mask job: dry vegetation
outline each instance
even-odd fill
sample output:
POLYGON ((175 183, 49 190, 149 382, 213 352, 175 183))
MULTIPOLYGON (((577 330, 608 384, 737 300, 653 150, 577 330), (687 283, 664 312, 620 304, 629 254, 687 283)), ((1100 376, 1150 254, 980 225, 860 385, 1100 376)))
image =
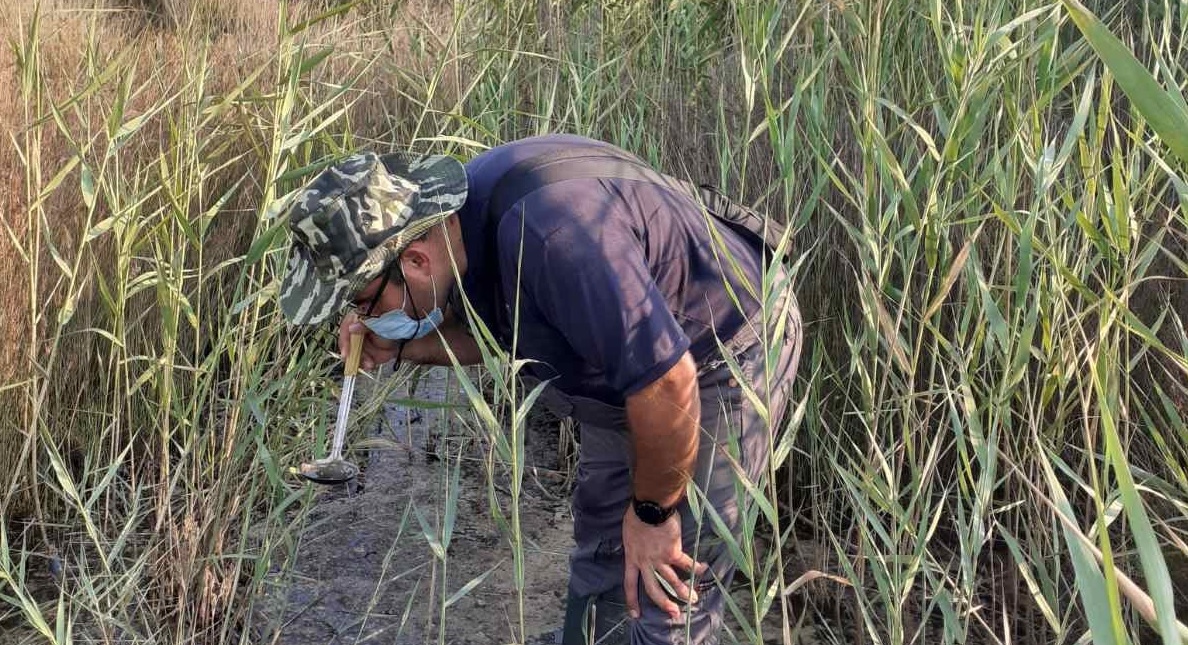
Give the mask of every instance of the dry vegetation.
MULTIPOLYGON (((856 593, 810 595, 801 610, 845 622, 839 643, 875 636, 887 642, 1073 642, 1089 628, 1096 639, 1152 638, 1129 594, 1111 595, 1117 569, 1139 579, 1166 616, 1172 597, 1184 598, 1188 488, 1188 195, 1183 157, 1160 137, 1090 50, 1062 6, 1031 0, 916 2, 495 3, 171 0, 1 0, 0 88, 0 215, 0 473, 0 509, 11 548, 0 559, 4 615, 30 622, 49 615, 132 642, 233 642, 269 559, 287 550, 286 515, 303 502, 281 467, 317 438, 309 413, 323 403, 333 364, 325 330, 286 330, 271 298, 285 240, 271 214, 285 193, 331 158, 354 149, 430 148, 462 155, 523 135, 564 130, 614 140, 674 172, 719 183, 795 225, 799 291, 811 332, 798 391, 805 413, 774 432, 787 450, 771 475, 783 485, 765 492, 781 512, 756 520, 769 537, 793 529, 818 545, 807 564, 848 578, 856 593), (27 589, 24 566, 54 549, 68 555, 78 573, 61 610, 27 589), (1108 556, 1096 561, 1081 536, 1108 556)), ((1160 80, 1184 86, 1187 17, 1169 3, 1101 4, 1110 26, 1160 80)), ((777 550, 746 554, 755 599, 786 586, 777 550)))
MULTIPOLYGON (((7 231, 0 239, 0 266, 6 279, 0 289, 0 306, 6 312, 0 366, 3 384, 23 383, 41 371, 56 375, 46 387, 47 407, 55 410, 54 434, 69 450, 81 450, 86 440, 74 431, 95 428, 78 415, 111 397, 100 381, 106 370, 103 341, 79 331, 110 326, 98 294, 100 278, 131 281, 154 267, 141 258, 131 258, 120 276, 116 258, 120 252, 111 236, 80 245, 89 227, 114 215, 103 200, 89 213, 83 198, 80 165, 106 164, 114 171, 177 187, 193 179, 182 174, 194 168, 200 172, 201 190, 187 191, 188 203, 179 205, 149 185, 137 212, 166 215, 170 209, 208 213, 201 260, 209 268, 245 253, 256 232, 264 170, 257 162, 272 133, 259 127, 280 71, 276 65, 278 4, 229 0, 142 2, 43 1, 35 24, 33 3, 9 0, 3 38, 14 46, 0 50, 0 69, 12 90, 0 96, 0 122, 13 138, 0 149, 0 175, 5 181, 0 198, 7 231), (39 235, 44 249, 79 249, 77 291, 71 298, 59 265, 44 256, 33 273, 25 252, 39 235), (193 97, 212 99, 233 92, 239 97, 218 116, 195 123, 193 97), (48 337, 63 304, 73 298, 75 311, 51 365, 48 337), (33 60, 21 61, 21 47, 35 27, 38 40, 33 60), (193 160, 178 159, 178 134, 191 136, 193 160), (130 122, 137 130, 108 149, 119 128, 130 122), (29 96, 21 94, 21 73, 35 74, 29 96), (53 189, 38 193, 62 169, 70 169, 53 189), (196 127, 192 133, 169 132, 176 127, 196 127), (180 161, 193 162, 192 168, 170 166, 180 161), (41 227, 29 226, 37 217, 45 217, 41 227)), ((349 24, 317 25, 307 32, 306 46, 314 50, 333 46, 351 52, 390 51, 392 59, 364 60, 348 56, 329 58, 308 80, 302 100, 315 104, 332 92, 321 85, 354 76, 363 78, 358 89, 339 97, 332 108, 346 108, 342 120, 351 126, 343 145, 396 145, 390 136, 397 113, 413 106, 399 94, 397 65, 408 73, 422 72, 432 59, 427 48, 420 57, 411 56, 409 29, 431 41, 448 33, 450 16, 428 3, 405 3, 408 30, 380 33, 349 24)), ((128 356, 160 352, 155 296, 147 290, 129 300, 127 309, 140 313, 130 321, 128 356)), ((0 470, 31 474, 16 462, 26 438, 13 430, 31 427, 28 396, 10 389, 1 394, 0 405, 25 420, 0 432, 0 470)), ((211 285, 185 278, 180 287, 208 310, 229 306, 226 284, 233 276, 219 275, 211 285)), ((317 16, 331 5, 297 2, 288 15, 294 24, 317 16)), ((20 517, 27 510, 33 477, 24 477, 11 512, 20 517)), ((176 341, 196 363, 206 341, 190 335, 176 341)))

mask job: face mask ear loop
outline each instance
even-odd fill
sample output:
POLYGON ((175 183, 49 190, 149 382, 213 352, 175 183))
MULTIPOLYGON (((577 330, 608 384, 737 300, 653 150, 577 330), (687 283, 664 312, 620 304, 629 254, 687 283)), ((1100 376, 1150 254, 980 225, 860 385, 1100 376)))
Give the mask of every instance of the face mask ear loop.
MULTIPOLYGON (((417 308, 415 303, 415 299, 411 292, 408 288, 407 283, 402 270, 402 266, 398 262, 397 265, 400 279, 404 287, 405 298, 413 307, 413 315, 416 316, 416 334, 419 335, 421 326, 423 321, 422 320, 417 312, 417 308)), ((399 352, 402 352, 404 346, 402 342, 399 352)), ((403 309, 403 303, 401 308, 403 309)))
MULTIPOLYGON (((438 308, 438 301, 436 287, 436 280, 432 279, 431 283, 433 295, 433 304, 435 305, 435 309, 438 308)), ((418 319, 418 330, 419 332, 419 327, 421 319, 418 319)), ((426 319, 428 319, 431 314, 426 314, 426 319)))
MULTIPOLYGON (((403 310, 405 301, 411 301, 411 295, 408 289, 407 282, 404 276, 401 261, 398 257, 395 263, 395 269, 398 277, 403 287, 404 295, 400 309, 403 310)), ((403 351, 406 345, 407 341, 401 340, 399 343, 397 354, 393 365, 394 369, 398 369, 401 362, 403 351)), ((415 301, 413 305, 415 308, 415 301)))

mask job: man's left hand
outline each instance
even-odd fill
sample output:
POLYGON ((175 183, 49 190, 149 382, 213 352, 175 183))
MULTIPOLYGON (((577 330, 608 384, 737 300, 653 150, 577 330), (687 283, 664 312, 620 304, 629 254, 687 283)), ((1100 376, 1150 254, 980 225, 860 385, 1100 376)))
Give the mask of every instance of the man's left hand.
POLYGON ((666 593, 656 576, 663 578, 682 602, 695 603, 698 599, 695 591, 691 590, 677 570, 682 570, 687 575, 691 571, 698 576, 704 575, 708 568, 706 564, 696 562, 682 551, 680 515, 676 512, 662 524, 655 526, 645 523, 636 516, 634 509, 629 507, 624 517, 622 530, 625 562, 624 590, 629 613, 632 618, 640 617, 638 590, 641 581, 650 599, 673 619, 680 618, 680 608, 666 593))

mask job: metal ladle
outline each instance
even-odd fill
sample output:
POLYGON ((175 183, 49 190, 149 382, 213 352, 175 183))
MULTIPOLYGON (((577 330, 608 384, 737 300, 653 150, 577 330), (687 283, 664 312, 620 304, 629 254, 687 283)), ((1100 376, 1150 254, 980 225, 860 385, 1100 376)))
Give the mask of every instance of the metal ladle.
POLYGON ((344 372, 344 377, 331 452, 328 457, 309 463, 303 463, 298 471, 300 476, 310 481, 321 484, 335 484, 346 483, 358 475, 359 469, 356 465, 343 459, 342 452, 358 369, 360 361, 363 337, 362 333, 351 334, 350 347, 344 372))

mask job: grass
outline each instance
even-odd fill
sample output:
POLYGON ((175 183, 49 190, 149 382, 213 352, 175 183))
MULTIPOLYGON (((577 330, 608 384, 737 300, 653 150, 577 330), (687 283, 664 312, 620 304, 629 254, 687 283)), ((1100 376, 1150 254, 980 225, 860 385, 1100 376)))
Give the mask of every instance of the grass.
MULTIPOLYGON (((778 449, 765 481, 739 483, 755 499, 746 540, 732 550, 747 575, 730 636, 744 643, 807 637, 829 642, 1183 642, 1188 557, 1188 332, 1188 186, 1185 182, 1185 6, 1168 0, 1125 4, 1027 0, 878 2, 537 3, 333 2, 162 1, 9 0, 0 68, 9 89, 0 99, 1 272, 0 417, 0 599, 4 628, 33 630, 27 642, 239 643, 269 569, 294 548, 290 528, 312 499, 284 470, 326 441, 316 417, 332 398, 334 358, 329 331, 286 329, 274 301, 286 240, 275 212, 284 195, 333 158, 357 148, 438 150, 465 157, 499 142, 542 132, 569 131, 613 140, 672 172, 720 184, 794 227, 790 250, 808 330, 793 416, 772 430, 778 449), (68 564, 60 586, 37 583, 52 562, 68 564)), ((491 493, 490 510, 507 537, 504 553, 523 580, 518 495, 524 476, 524 410, 507 355, 488 343, 482 371, 458 373, 476 435, 489 445, 489 482, 510 481, 511 504, 491 493)), ((409 518, 399 537, 433 543, 439 642, 456 600, 484 582, 446 585, 457 460, 442 478, 443 508, 409 518)), ((524 633, 524 598, 508 640, 524 633)))

